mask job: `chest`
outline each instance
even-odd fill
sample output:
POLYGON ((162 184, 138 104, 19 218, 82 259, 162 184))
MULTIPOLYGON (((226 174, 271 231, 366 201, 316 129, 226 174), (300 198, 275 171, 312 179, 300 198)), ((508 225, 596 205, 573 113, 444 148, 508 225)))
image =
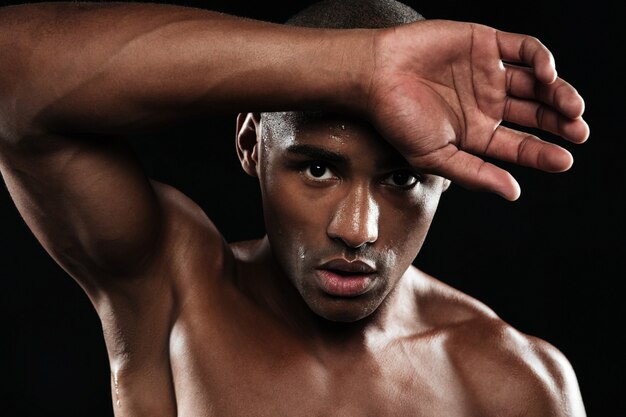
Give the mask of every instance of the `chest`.
POLYGON ((252 327, 223 322, 216 324, 182 324, 174 329, 171 351, 171 360, 179 415, 192 416, 391 416, 430 416, 437 415, 460 416, 469 415, 467 397, 453 370, 440 355, 428 354, 434 347, 394 344, 376 351, 336 351, 331 354, 316 354, 293 338, 261 322, 252 327))

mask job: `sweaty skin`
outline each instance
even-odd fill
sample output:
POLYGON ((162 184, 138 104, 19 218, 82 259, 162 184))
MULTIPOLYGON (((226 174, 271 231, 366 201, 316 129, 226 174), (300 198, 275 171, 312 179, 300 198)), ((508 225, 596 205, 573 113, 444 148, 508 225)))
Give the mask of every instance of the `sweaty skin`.
POLYGON ((410 265, 421 247, 449 177, 468 188, 493 192, 515 200, 520 189, 509 173, 480 159, 486 156, 548 171, 568 170, 572 156, 562 148, 531 135, 499 126, 503 120, 549 131, 577 144, 587 139, 589 129, 581 117, 585 105, 575 89, 557 76, 551 54, 537 39, 473 24, 442 21, 417 22, 395 30, 328 30, 292 28, 188 8, 145 4, 67 4, 57 3, 0 8, 0 106, 0 170, 16 206, 43 247, 82 286, 101 319, 110 364, 113 407, 116 417, 159 416, 585 416, 575 373, 565 357, 550 344, 512 329, 487 307, 410 265), (151 131, 217 110, 242 112, 237 121, 237 152, 245 172, 260 179, 267 235, 259 240, 228 244, 200 207, 176 189, 146 177, 123 135, 151 131), (528 64, 529 70, 502 61, 528 64))

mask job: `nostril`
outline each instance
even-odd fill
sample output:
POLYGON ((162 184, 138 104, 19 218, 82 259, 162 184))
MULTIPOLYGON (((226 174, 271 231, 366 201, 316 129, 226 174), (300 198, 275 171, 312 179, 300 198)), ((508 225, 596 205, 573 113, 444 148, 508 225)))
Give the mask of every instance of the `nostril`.
POLYGON ((366 245, 375 241, 376 240, 364 239, 357 239, 343 235, 341 236, 330 236, 331 239, 339 242, 343 245, 351 249, 360 249, 366 245))

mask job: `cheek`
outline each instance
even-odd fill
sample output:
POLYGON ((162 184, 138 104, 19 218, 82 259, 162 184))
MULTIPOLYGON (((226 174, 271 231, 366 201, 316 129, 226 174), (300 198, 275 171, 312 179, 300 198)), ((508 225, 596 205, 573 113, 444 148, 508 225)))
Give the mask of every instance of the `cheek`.
POLYGON ((289 178, 283 178, 280 180, 275 180, 267 183, 263 195, 263 205, 265 212, 267 225, 268 229, 277 229, 282 233, 288 232, 291 233, 319 227, 322 217, 320 211, 312 207, 312 201, 307 196, 301 187, 299 187, 289 178))
POLYGON ((439 193, 425 192, 419 194, 409 202, 405 200, 397 204, 390 204, 381 212, 380 221, 380 244, 384 245, 387 252, 392 253, 397 264, 402 267, 407 266, 414 260, 422 246, 432 222, 439 200, 439 193))
POLYGON ((315 195, 300 184, 301 180, 297 174, 291 173, 285 173, 262 178, 264 216, 267 234, 272 246, 276 251, 275 255, 281 259, 284 266, 293 269, 302 264, 310 251, 321 247, 326 241, 327 217, 329 202, 317 191, 315 195))

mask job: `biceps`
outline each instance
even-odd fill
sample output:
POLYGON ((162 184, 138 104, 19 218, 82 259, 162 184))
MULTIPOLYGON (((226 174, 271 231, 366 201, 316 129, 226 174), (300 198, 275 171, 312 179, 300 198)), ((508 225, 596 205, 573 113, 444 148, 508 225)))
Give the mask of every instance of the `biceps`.
POLYGON ((1 169, 9 191, 20 213, 38 240, 58 263, 79 281, 132 274, 146 262, 156 248, 160 223, 160 210, 153 190, 129 145, 121 140, 108 138, 99 140, 87 141, 65 138, 54 138, 54 150, 34 152, 15 152, 3 155, 1 169))

